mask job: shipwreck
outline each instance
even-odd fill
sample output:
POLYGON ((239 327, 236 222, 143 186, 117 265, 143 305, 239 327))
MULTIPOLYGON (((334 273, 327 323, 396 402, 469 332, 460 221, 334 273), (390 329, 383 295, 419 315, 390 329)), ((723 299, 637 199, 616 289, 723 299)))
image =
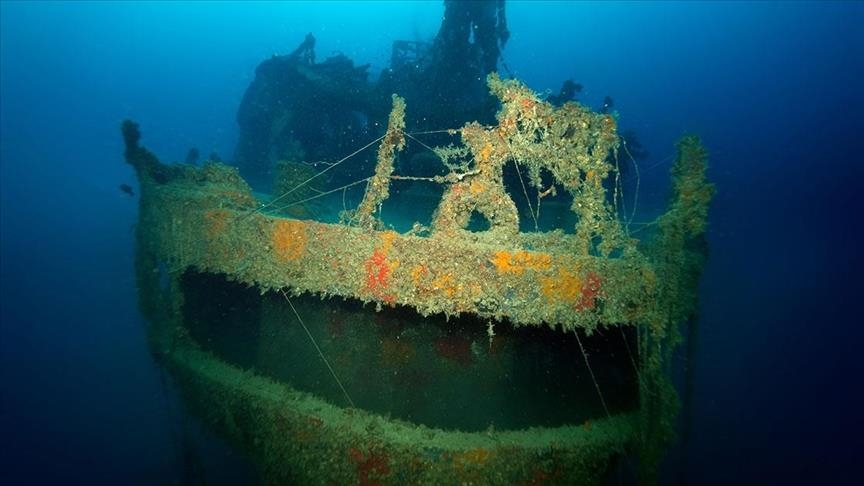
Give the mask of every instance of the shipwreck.
MULTIPOLYGON (((671 383, 673 354, 683 339, 679 327, 695 314, 697 281, 705 258, 704 230, 713 187, 706 179, 706 152, 694 135, 678 142, 669 209, 634 236, 623 213, 617 164, 620 143, 615 118, 571 102, 555 108, 518 81, 491 74, 486 83, 500 104, 494 124, 470 123, 441 132, 453 142, 428 149, 447 168, 444 173, 424 178, 400 173, 399 152, 416 137, 405 126, 406 102, 394 94, 385 133, 367 145, 378 150, 374 172, 358 179, 361 199, 328 219, 313 211, 292 211, 327 193, 344 196, 344 190, 303 192, 342 160, 317 171, 298 171, 271 196, 254 192, 234 167, 211 161, 201 166, 162 163, 141 144, 138 126, 129 120, 123 124, 126 161, 135 168, 140 186, 140 219, 137 228, 137 270, 141 307, 150 324, 151 348, 169 370, 190 407, 260 466, 263 480, 272 483, 446 484, 597 483, 622 459, 647 482, 655 478, 660 460, 672 440, 679 401, 671 383), (430 219, 399 231, 383 218, 394 181, 413 180, 441 188, 430 219), (520 185, 505 183, 505 167, 518 170, 520 185), (537 223, 541 207, 560 216, 537 223)), ((411 194, 400 196, 399 205, 411 205, 411 194)))

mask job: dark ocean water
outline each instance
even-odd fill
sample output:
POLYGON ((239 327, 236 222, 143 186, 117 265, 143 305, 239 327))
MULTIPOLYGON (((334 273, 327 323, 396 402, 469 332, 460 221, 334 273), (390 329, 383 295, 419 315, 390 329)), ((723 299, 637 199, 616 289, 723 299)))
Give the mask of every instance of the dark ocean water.
MULTIPOLYGON (((607 94, 614 98, 621 126, 633 129, 650 154, 642 165, 640 204, 646 214, 664 202, 674 141, 686 131, 700 134, 711 153, 709 174, 718 189, 709 219, 710 256, 702 281, 697 353, 691 362, 694 389, 685 443, 671 451, 665 481, 692 484, 767 483, 851 483, 860 481, 857 462, 864 447, 861 341, 861 198, 862 70, 864 66, 864 4, 854 2, 686 4, 509 2, 508 21, 512 35, 502 55, 508 69, 535 90, 556 92, 564 79, 573 78, 585 87, 579 99, 596 108, 607 94)), ((320 59, 338 50, 359 63, 371 63, 373 76, 386 65, 394 39, 432 40, 443 12, 442 3, 126 3, 1 2, 0 6, 0 385, 0 483, 9 484, 50 482, 182 484, 203 476, 210 484, 230 484, 255 478, 248 465, 185 413, 167 377, 154 364, 147 347, 145 324, 138 311, 132 260, 138 201, 117 189, 121 183, 135 184, 132 169, 123 162, 119 122, 130 117, 141 123, 145 144, 164 160, 182 160, 191 145, 230 158, 237 138, 235 111, 259 61, 292 51, 308 31, 317 36, 320 59)))

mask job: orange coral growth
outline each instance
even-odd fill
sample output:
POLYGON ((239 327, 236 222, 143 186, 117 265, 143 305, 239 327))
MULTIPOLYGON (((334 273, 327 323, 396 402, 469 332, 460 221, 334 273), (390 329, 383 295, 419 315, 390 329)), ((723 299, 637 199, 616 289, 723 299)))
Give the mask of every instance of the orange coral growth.
POLYGON ((469 189, 470 193, 474 196, 480 195, 482 193, 487 190, 486 184, 477 180, 475 180, 470 183, 469 189))
POLYGON ((547 253, 530 253, 526 251, 520 251, 515 253, 511 253, 507 251, 496 251, 490 260, 496 268, 499 274, 511 273, 518 275, 522 275, 526 269, 537 270, 545 270, 550 268, 552 263, 551 256, 547 253))
POLYGON ((507 116, 500 121, 498 129, 498 133, 503 137, 509 136, 516 132, 518 127, 516 119, 512 116, 507 116))
POLYGON ((398 235, 395 231, 390 230, 382 233, 381 236, 381 249, 385 255, 389 253, 393 242, 398 235))
POLYGON ((475 484, 482 483, 486 479, 483 467, 495 453, 483 448, 476 448, 454 454, 453 459, 454 468, 459 480, 463 484, 475 484))
POLYGON ((411 275, 413 283, 415 287, 420 287, 421 279, 425 277, 429 274, 427 267, 423 264, 419 264, 414 267, 411 271, 411 275))
POLYGON ((454 276, 450 273, 446 273, 435 278, 432 282, 433 290, 443 292, 447 297, 451 298, 458 294, 461 287, 454 283, 454 276))
POLYGON ((291 220, 277 220, 274 225, 272 236, 273 244, 278 259, 283 262, 296 260, 303 256, 307 242, 306 224, 301 221, 291 220))
POLYGON ((574 302, 581 295, 583 283, 577 274, 571 272, 565 268, 560 268, 556 276, 541 278, 541 291, 545 298, 550 302, 564 301, 569 302, 574 302))
POLYGON ((367 259, 364 265, 366 273, 366 278, 365 287, 375 298, 389 302, 395 301, 393 295, 384 295, 384 290, 389 286, 389 275, 400 265, 398 260, 388 261, 387 257, 392 247, 392 243, 398 234, 393 231, 387 231, 381 234, 381 246, 375 249, 371 257, 367 259))
POLYGON ((488 161, 492 153, 493 149, 491 143, 487 142, 479 152, 478 156, 479 162, 483 162, 488 161))
POLYGON ((477 449, 472 449, 461 454, 455 459, 458 461, 479 465, 485 463, 489 458, 491 454, 487 449, 481 448, 475 448, 477 449))
POLYGON ((227 226, 228 211, 221 209, 206 211, 204 217, 208 224, 206 231, 208 238, 213 238, 223 233, 227 226))
POLYGON ((583 278, 578 274, 563 268, 558 271, 556 276, 552 277, 541 278, 541 292, 550 303, 561 301, 572 303, 574 310, 582 311, 594 308, 601 289, 601 279, 596 272, 591 271, 583 278))

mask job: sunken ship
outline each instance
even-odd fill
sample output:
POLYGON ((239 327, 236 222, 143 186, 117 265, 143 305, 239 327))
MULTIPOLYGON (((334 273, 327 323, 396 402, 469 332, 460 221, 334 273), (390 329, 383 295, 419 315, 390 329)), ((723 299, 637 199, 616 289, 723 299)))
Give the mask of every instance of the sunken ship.
POLYGON ((598 484, 616 467, 629 468, 644 482, 656 481, 660 461, 673 440, 680 400, 672 385, 673 359, 683 340, 681 328, 695 315, 697 283, 706 255, 704 232, 713 188, 706 178, 707 155, 697 136, 681 138, 671 172, 672 187, 667 210, 635 231, 626 211, 619 159, 625 152, 614 113, 595 111, 575 101, 551 102, 515 79, 498 76, 488 61, 506 40, 503 11, 491 11, 470 21, 498 33, 465 46, 464 25, 444 25, 432 46, 395 43, 393 64, 375 86, 343 55, 316 63, 311 35, 293 53, 263 62, 238 114, 242 132, 233 167, 211 158, 202 164, 165 164, 142 145, 140 128, 132 120, 122 123, 126 161, 134 167, 141 187, 136 260, 140 305, 149 323, 150 346, 161 365, 168 369, 189 408, 257 464, 266 483, 391 484, 598 484))

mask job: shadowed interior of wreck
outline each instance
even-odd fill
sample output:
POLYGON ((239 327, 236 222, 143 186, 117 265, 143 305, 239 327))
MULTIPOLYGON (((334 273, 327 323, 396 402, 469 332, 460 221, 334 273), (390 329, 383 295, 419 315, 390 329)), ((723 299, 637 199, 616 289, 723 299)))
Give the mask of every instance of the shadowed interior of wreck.
MULTIPOLYGON (((606 415, 574 336, 545 326, 513 328, 508 322, 493 323, 494 337, 487 335, 488 322, 471 315, 447 319, 439 315, 422 317, 409 307, 386 307, 378 312, 358 301, 339 298, 321 299, 304 294, 290 299, 319 346, 359 408, 431 427, 472 431, 583 424, 606 415)), ((349 405, 282 295, 229 281, 224 276, 189 270, 182 279, 184 298, 184 321, 191 336, 205 348, 230 363, 322 397, 336 405, 349 405)), ((636 335, 632 326, 602 328, 591 336, 579 335, 610 413, 636 410, 638 385, 635 370, 636 335)))

